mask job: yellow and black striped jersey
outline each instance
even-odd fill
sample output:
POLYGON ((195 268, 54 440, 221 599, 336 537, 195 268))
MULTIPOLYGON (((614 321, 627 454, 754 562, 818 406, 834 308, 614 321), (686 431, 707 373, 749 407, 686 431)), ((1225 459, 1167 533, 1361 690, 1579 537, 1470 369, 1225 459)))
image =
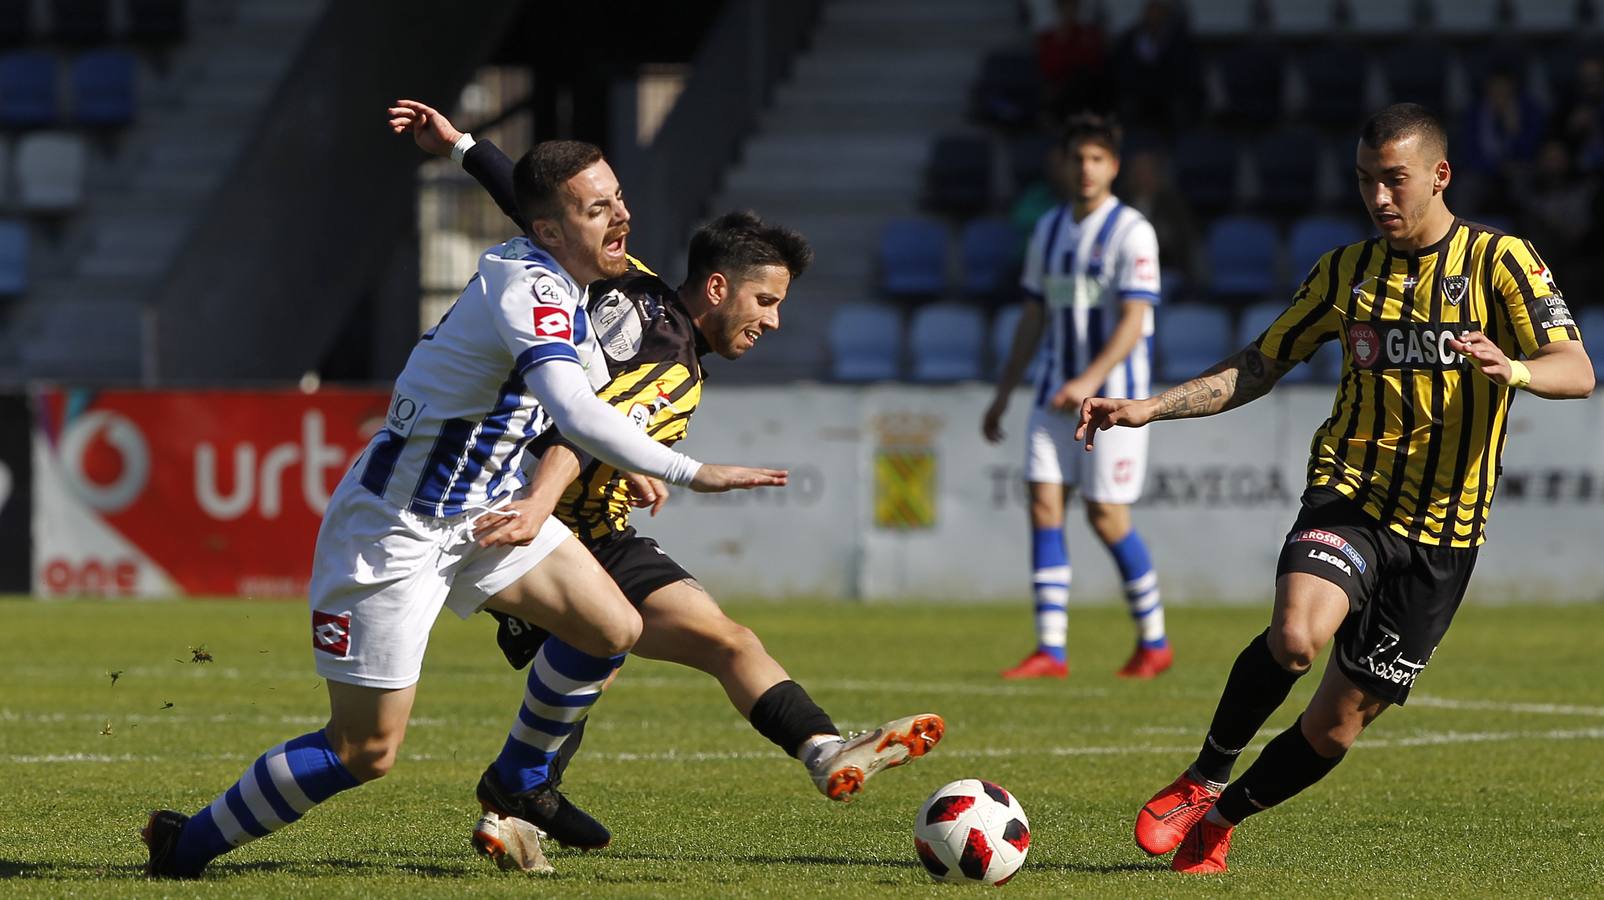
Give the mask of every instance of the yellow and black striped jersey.
POLYGON ((1320 257, 1286 309, 1255 343, 1266 356, 1281 360, 1307 360, 1327 339, 1343 341, 1344 367, 1331 415, 1314 435, 1308 469, 1308 486, 1327 486, 1361 503, 1368 513, 1404 537, 1429 545, 1472 547, 1481 544, 1507 435, 1508 412, 1516 391, 1497 385, 1470 367, 1446 342, 1467 331, 1481 330, 1511 358, 1527 357, 1551 341, 1580 340, 1580 333, 1546 264, 1528 241, 1458 219, 1443 240, 1414 253, 1397 252, 1379 237, 1338 248, 1320 257))
MULTIPOLYGON (((612 379, 597 393, 658 441, 670 446, 686 435, 690 418, 700 400, 703 376, 700 357, 707 349, 689 314, 671 287, 636 263, 637 271, 592 286, 587 310, 612 379)), ((626 486, 617 468, 591 459, 561 497, 554 514, 587 544, 628 527, 630 511, 626 486)))

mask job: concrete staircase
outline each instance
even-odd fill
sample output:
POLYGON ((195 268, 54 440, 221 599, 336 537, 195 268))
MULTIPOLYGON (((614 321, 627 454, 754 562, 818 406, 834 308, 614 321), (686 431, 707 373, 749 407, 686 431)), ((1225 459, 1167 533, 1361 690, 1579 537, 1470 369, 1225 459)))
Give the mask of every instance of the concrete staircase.
POLYGON ((328 0, 191 0, 189 38, 175 50, 163 73, 143 72, 138 117, 108 156, 102 152, 91 166, 85 191, 86 205, 66 223, 54 249, 43 252, 35 285, 0 331, 0 382, 59 377, 81 380, 135 381, 141 377, 146 334, 145 306, 216 191, 223 182, 328 0))
POLYGON ((816 260, 786 302, 781 331, 764 339, 761 351, 742 361, 731 377, 745 382, 821 377, 829 360, 825 339, 832 309, 840 303, 871 299, 880 228, 888 219, 917 213, 924 165, 933 139, 943 133, 964 130, 970 85, 986 52, 1026 40, 1013 4, 994 0, 834 0, 826 6, 810 47, 799 60, 709 209, 709 214, 749 206, 770 220, 800 229, 815 246, 816 260))

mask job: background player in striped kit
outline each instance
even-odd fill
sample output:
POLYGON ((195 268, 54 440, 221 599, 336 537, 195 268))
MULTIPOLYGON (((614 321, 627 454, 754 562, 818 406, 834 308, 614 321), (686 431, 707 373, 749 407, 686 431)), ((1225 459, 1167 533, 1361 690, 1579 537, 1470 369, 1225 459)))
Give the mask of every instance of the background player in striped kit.
POLYGON ((1154 306, 1160 298, 1158 247, 1154 228, 1138 211, 1121 203, 1111 190, 1119 170, 1121 130, 1110 118, 1086 113, 1069 120, 1054 151, 1060 187, 1072 200, 1048 211, 1038 222, 1029 244, 1021 282, 1027 302, 1015 334, 1010 355, 982 424, 983 436, 995 443, 1003 438, 1000 421, 1045 332, 1048 346, 1028 427, 1025 478, 1029 485, 1032 538, 1032 574, 1038 647, 1019 664, 1002 672, 1004 678, 1066 677, 1067 602, 1072 572, 1063 530, 1067 498, 1077 485, 1085 501, 1088 521, 1117 564, 1138 634, 1137 646, 1118 675, 1151 679, 1172 665, 1155 569, 1145 543, 1131 523, 1130 506, 1140 497, 1145 477, 1148 442, 1142 432, 1123 432, 1088 456, 1073 437, 1081 400, 1094 394, 1142 399, 1150 392, 1154 306))
POLYGON ((1154 856, 1175 850, 1171 868, 1186 873, 1224 872, 1234 825, 1307 789, 1336 767, 1364 729, 1392 704, 1402 705, 1444 637, 1468 586, 1490 509, 1512 403, 1519 388, 1548 399, 1585 398, 1594 389, 1594 369, 1555 278, 1529 242, 1453 216, 1443 197, 1451 179, 1445 130, 1432 112, 1406 102, 1381 110, 1366 123, 1356 149, 1356 182, 1379 236, 1322 255, 1286 309, 1255 342, 1209 371, 1150 400, 1090 398, 1082 406, 1080 433, 1090 447, 1114 426, 1137 428, 1150 421, 1213 415, 1257 399, 1328 340, 1343 340, 1345 369, 1330 417, 1315 433, 1301 511, 1280 550, 1271 625, 1238 654, 1195 762, 1139 810, 1134 829, 1137 845, 1154 856), (1226 785, 1237 758, 1332 639, 1335 643, 1317 691, 1295 723, 1272 739, 1242 777, 1226 785))
POLYGON ((429 631, 443 605, 465 618, 487 605, 550 622, 558 637, 543 646, 510 736, 542 734, 536 745, 509 739, 506 755, 535 782, 543 780, 549 758, 640 634, 640 618, 593 558, 550 513, 553 498, 522 496, 524 450, 552 424, 599 458, 703 491, 785 484, 784 472, 700 464, 649 439, 617 411, 597 398, 585 370, 599 349, 581 301, 584 284, 626 271, 629 214, 616 179, 596 146, 555 140, 538 146, 519 161, 513 175, 526 234, 489 249, 453 308, 418 342, 396 383, 386 423, 334 492, 319 531, 310 588, 314 658, 328 685, 331 713, 326 727, 270 748, 231 787, 193 817, 168 810, 153 812, 142 834, 149 850, 148 875, 195 878, 214 857, 296 821, 318 803, 390 771, 406 731, 429 631), (474 522, 487 511, 519 514, 524 541, 484 548, 471 539, 474 522))

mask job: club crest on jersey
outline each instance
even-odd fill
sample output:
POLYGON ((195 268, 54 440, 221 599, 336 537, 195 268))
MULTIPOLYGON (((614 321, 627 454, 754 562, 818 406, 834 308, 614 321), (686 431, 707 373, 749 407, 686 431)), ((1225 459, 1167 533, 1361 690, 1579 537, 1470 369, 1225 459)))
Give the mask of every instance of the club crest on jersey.
POLYGON ((1443 278, 1443 294, 1449 306, 1457 306, 1464 298, 1468 291, 1469 277, 1464 275, 1456 275, 1443 278))
POLYGON ((1369 368, 1379 359, 1380 347, 1380 340, 1376 329, 1366 323, 1353 323, 1348 326, 1348 338, 1354 364, 1362 368, 1369 368))
POLYGON ((544 308, 536 306, 533 311, 533 321, 535 334, 540 337, 572 340, 572 324, 568 312, 561 308, 544 308))

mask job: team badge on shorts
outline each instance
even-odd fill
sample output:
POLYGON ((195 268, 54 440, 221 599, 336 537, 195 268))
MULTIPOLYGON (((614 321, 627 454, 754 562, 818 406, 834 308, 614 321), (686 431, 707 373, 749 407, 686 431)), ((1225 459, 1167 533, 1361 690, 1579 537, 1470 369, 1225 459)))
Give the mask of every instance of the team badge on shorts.
POLYGON ((312 613, 312 632, 314 649, 342 658, 349 655, 350 643, 350 613, 344 613, 337 615, 315 610, 312 613))

